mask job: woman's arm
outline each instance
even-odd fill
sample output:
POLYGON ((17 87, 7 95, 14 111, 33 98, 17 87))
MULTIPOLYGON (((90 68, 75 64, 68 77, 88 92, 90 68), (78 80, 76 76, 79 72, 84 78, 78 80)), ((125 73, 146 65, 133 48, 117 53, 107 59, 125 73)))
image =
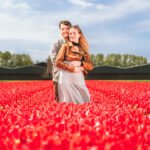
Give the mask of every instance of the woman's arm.
POLYGON ((66 70, 70 72, 74 72, 74 69, 75 67, 69 65, 65 63, 64 64, 66 51, 67 49, 67 45, 65 44, 63 44, 60 50, 59 51, 59 52, 56 58, 56 66, 62 69, 66 70))
POLYGON ((90 61, 90 57, 89 53, 87 53, 83 56, 84 58, 81 65, 83 68, 89 71, 93 70, 93 64, 91 60, 90 61))

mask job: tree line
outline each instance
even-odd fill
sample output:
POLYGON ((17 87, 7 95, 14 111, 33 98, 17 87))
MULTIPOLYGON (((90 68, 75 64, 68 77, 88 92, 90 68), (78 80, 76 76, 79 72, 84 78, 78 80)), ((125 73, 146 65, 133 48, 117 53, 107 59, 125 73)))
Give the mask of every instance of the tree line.
POLYGON ((109 65, 109 66, 122 67, 124 68, 129 67, 141 65, 148 64, 148 62, 147 58, 146 58, 142 56, 138 56, 126 54, 109 54, 105 56, 102 54, 99 53, 95 55, 93 54, 91 54, 91 59, 94 64, 94 66, 109 65))
POLYGON ((33 64, 33 62, 31 58, 28 54, 20 54, 10 53, 9 51, 5 51, 5 52, 0 51, 0 67, 7 67, 12 68, 24 66, 31 65, 33 64))
MULTIPOLYGON (((104 54, 99 53, 95 55, 93 54, 90 55, 91 59, 95 67, 96 66, 100 66, 105 65, 119 67, 124 67, 122 68, 136 66, 141 65, 148 64, 148 59, 142 56, 138 56, 126 54, 109 54, 105 56, 104 55, 104 54)), ((31 65, 33 64, 32 58, 27 54, 20 54, 10 53, 9 51, 5 51, 5 52, 0 51, 0 67, 7 67, 12 68, 24 66, 31 65)), ((48 62, 50 61, 50 57, 45 61, 48 62)))

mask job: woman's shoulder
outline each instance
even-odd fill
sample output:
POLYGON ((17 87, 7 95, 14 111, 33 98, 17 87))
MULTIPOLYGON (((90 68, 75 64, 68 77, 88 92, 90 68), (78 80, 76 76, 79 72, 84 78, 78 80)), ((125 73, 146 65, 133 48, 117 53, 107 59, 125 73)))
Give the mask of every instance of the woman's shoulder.
POLYGON ((67 49, 69 48, 69 47, 68 43, 63 43, 61 47, 61 49, 64 49, 62 50, 67 49))

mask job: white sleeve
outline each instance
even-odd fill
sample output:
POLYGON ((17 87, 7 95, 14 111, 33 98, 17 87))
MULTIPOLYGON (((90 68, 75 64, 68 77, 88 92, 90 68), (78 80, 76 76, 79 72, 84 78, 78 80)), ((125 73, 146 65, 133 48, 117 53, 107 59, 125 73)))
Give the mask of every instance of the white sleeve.
POLYGON ((59 46, 59 44, 57 40, 55 43, 54 41, 50 48, 50 56, 52 64, 56 63, 55 62, 55 61, 57 54, 59 46))

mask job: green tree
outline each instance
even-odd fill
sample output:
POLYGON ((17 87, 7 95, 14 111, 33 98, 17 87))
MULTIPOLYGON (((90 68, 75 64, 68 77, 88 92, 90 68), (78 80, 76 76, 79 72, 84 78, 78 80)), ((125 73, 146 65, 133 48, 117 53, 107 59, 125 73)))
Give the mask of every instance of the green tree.
POLYGON ((96 59, 94 54, 91 54, 90 56, 91 62, 92 60, 94 67, 96 64, 96 59))
POLYGON ((23 64, 24 65, 29 65, 33 64, 33 62, 31 58, 28 54, 22 54, 21 56, 23 64))
POLYGON ((122 67, 128 67, 129 54, 128 56, 128 54, 124 54, 122 57, 122 67))
POLYGON ((96 61, 96 66, 103 65, 104 63, 104 55, 102 54, 97 54, 95 59, 96 61))
POLYGON ((12 68, 17 67, 29 65, 33 64, 31 57, 27 54, 11 54, 11 53, 7 51, 5 52, 0 52, 0 66, 4 67, 8 67, 12 68))
POLYGON ((109 54, 106 56, 105 63, 103 64, 107 65, 114 66, 114 54, 109 54))
POLYGON ((1 53, 2 65, 2 66, 9 67, 8 64, 9 59, 10 60, 12 56, 10 52, 8 51, 4 51, 6 52, 1 53))
POLYGON ((121 63, 122 58, 120 54, 115 54, 114 56, 114 60, 113 65, 118 67, 122 67, 121 66, 122 61, 121 63))

